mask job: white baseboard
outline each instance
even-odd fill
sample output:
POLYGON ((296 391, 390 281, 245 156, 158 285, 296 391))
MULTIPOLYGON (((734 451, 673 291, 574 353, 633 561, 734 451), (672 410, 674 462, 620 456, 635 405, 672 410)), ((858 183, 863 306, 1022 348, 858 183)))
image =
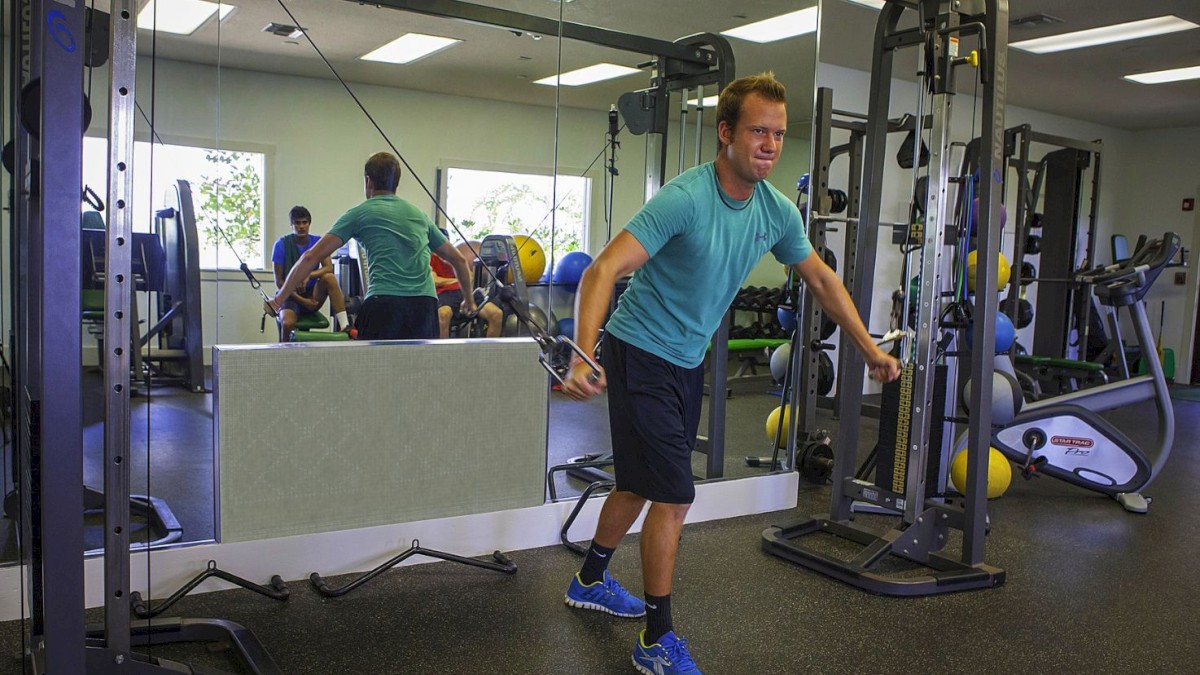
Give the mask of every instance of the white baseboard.
MULTIPOLYGON (((574 506, 573 501, 498 512, 230 544, 206 544, 153 552, 152 556, 152 584, 147 583, 146 553, 131 556, 131 590, 140 590, 144 597, 160 599, 168 596, 205 569, 209 560, 215 560, 219 568, 264 586, 272 576, 278 574, 286 581, 308 585, 308 575, 315 570, 325 576, 365 572, 407 549, 416 538, 423 546, 469 557, 486 555, 497 549, 506 553, 558 544, 560 527, 574 506)), ((791 472, 697 485, 697 499, 687 518, 688 524, 793 508, 797 505, 798 474, 791 472)), ((14 565, 0 570, 0 621, 21 618, 21 584, 24 567, 14 565)), ((104 557, 85 560, 86 607, 103 605, 104 557)), ((572 539, 588 540, 595 529, 602 500, 594 497, 582 510, 572 527, 572 539)), ((223 590, 237 587, 214 578, 204 582, 193 593, 223 590)), ((410 559, 403 564, 433 562, 424 557, 410 559)), ((639 532, 643 523, 640 518, 630 531, 639 532)), ((293 583, 293 592, 301 591, 293 583)), ((512 556, 519 566, 519 556, 512 556)))

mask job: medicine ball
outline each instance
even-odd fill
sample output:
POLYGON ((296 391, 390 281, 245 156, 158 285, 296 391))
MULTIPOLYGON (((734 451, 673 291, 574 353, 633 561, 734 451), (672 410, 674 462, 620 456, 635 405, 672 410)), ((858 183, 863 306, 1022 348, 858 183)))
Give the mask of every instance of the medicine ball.
MULTIPOLYGON (((987 478, 987 499, 994 499, 1003 495, 1011 484, 1012 474, 1012 468, 1006 457, 994 448, 989 448, 987 478)), ((965 487, 967 480, 967 453, 965 449, 965 435, 963 441, 963 449, 954 458, 951 465, 950 475, 951 487, 962 494, 966 494, 965 487)))
MULTIPOLYGON (((1002 289, 1009 281, 1011 274, 1011 268, 1009 262, 1004 253, 996 253, 998 262, 996 274, 997 280, 996 289, 1002 289)), ((968 252, 967 263, 968 285, 969 291, 974 292, 976 289, 976 281, 977 251, 968 252)))

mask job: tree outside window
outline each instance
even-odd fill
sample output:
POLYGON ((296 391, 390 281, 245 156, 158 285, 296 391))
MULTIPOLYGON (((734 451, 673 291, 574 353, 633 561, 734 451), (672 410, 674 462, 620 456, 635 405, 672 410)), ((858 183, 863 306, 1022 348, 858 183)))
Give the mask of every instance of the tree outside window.
MULTIPOLYGON (((154 225, 153 211, 163 206, 163 194, 180 178, 191 184, 200 246, 200 262, 203 269, 235 269, 239 267, 238 256, 253 269, 264 269, 265 251, 263 246, 265 154, 139 141, 134 144, 133 229, 138 232, 150 232, 154 225)), ((83 182, 102 197, 107 194, 108 161, 107 138, 85 137, 84 142, 83 182)))
POLYGON ((450 168, 447 173, 447 190, 446 209, 465 238, 478 240, 489 234, 521 234, 533 237, 549 254, 552 247, 556 256, 583 248, 586 240, 586 217, 590 178, 559 175, 556 193, 552 176, 496 171, 450 168))
POLYGON ((204 155, 209 165, 195 189, 199 197, 196 207, 197 226, 200 231, 202 252, 211 254, 221 268, 238 266, 225 260, 230 250, 243 260, 262 260, 262 219, 261 154, 219 150, 209 150, 204 155))

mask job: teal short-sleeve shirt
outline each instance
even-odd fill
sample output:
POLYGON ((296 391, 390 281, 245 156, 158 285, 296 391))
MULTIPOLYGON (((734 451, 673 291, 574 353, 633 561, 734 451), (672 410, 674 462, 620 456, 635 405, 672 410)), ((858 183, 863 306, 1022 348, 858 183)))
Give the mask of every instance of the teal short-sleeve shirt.
POLYGON ((769 250, 781 264, 790 265, 804 260, 812 251, 798 208, 772 185, 764 181, 757 184, 751 197, 743 202, 731 199, 718 185, 714 165, 710 162, 686 171, 665 185, 634 217, 625 228, 646 250, 650 258, 634 275, 605 328, 620 339, 686 368, 701 364, 709 342, 743 281, 769 250))

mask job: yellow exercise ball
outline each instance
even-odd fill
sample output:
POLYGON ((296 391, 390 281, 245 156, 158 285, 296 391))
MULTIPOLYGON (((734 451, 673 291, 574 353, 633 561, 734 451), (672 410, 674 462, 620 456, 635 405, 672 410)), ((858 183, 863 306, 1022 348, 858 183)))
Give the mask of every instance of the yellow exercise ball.
POLYGON ((790 406, 786 407, 781 406, 775 408, 768 416, 765 427, 766 435, 769 441, 775 441, 777 429, 779 433, 777 447, 782 448, 786 446, 786 442, 790 418, 790 406), (779 419, 781 410, 783 410, 783 426, 779 429, 779 419))
MULTIPOLYGON (((995 448, 989 448, 987 499, 992 499, 1002 496, 1006 491, 1011 483, 1012 475, 1011 465, 1005 456, 995 448)), ((965 485, 967 481, 967 453, 965 449, 957 454, 952 461, 950 473, 951 486, 960 493, 965 494, 965 490, 959 487, 965 485)))
POLYGON ((538 282, 544 273, 546 265, 546 257, 543 249, 537 241, 525 235, 514 235, 513 239, 518 251, 519 260, 522 268, 524 281, 528 283, 538 282))
MULTIPOLYGON (((1008 284, 1011 274, 1011 267, 1009 262, 1003 253, 997 253, 998 258, 997 273, 997 289, 1001 290, 1008 284)), ((969 251, 967 259, 967 270, 969 291, 974 292, 976 289, 976 269, 977 251, 969 251)))

